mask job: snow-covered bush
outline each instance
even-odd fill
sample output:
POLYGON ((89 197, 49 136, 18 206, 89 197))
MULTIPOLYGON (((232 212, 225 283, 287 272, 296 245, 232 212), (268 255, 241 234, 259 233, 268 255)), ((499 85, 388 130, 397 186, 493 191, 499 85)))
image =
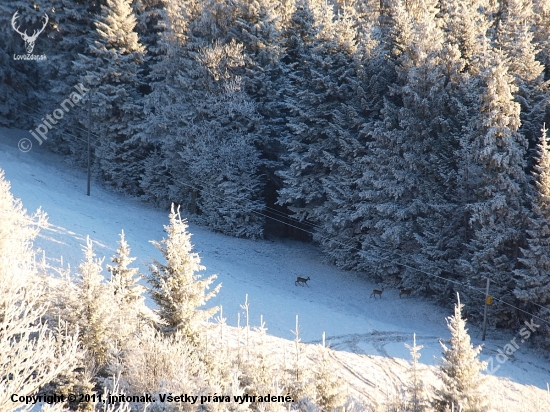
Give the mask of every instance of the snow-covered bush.
POLYGON ((42 323, 42 318, 46 312, 46 292, 36 273, 32 243, 38 232, 38 227, 45 222, 45 215, 39 211, 30 217, 23 208, 21 202, 11 196, 9 183, 4 180, 4 172, 0 170, 0 410, 7 411, 13 409, 12 394, 23 396, 32 394, 59 375, 73 368, 80 357, 77 338, 74 334, 64 335, 55 333, 48 323, 42 323))

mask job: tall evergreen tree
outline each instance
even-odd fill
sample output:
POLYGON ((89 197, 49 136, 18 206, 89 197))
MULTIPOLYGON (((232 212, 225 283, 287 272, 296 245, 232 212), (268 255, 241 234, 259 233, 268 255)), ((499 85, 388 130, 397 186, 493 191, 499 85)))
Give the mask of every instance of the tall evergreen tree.
POLYGON ((221 285, 217 285, 209 292, 205 292, 216 278, 215 274, 205 278, 196 273, 206 269, 200 263, 200 258, 198 254, 191 251, 193 247, 190 240, 191 234, 187 232, 188 224, 181 218, 179 210, 172 205, 170 216, 170 224, 164 227, 168 237, 159 242, 155 241, 152 242, 161 253, 166 261, 166 265, 154 260, 150 268, 151 273, 148 278, 152 288, 150 294, 159 307, 159 314, 164 324, 164 328, 167 333, 182 332, 193 344, 197 345, 202 322, 208 320, 218 311, 217 307, 206 309, 198 309, 218 293, 221 285))
POLYGON ((515 100, 520 104, 521 110, 520 117, 521 125, 518 131, 530 142, 531 146, 535 146, 540 126, 543 122, 549 97, 549 90, 548 83, 544 81, 543 76, 544 67, 537 59, 537 46, 534 40, 533 23, 535 19, 531 0, 507 0, 503 5, 502 17, 499 21, 496 43, 500 50, 504 52, 508 59, 508 71, 514 78, 517 89, 514 94, 515 100))
MULTIPOLYGON (((518 132, 520 107, 512 98, 516 88, 512 78, 507 72, 504 56, 496 51, 493 58, 488 61, 484 76, 484 89, 481 100, 480 113, 472 128, 471 151, 474 155, 472 161, 478 174, 472 188, 475 200, 467 207, 472 235, 468 243, 469 255, 465 268, 469 283, 477 287, 484 285, 487 277, 494 282, 493 293, 500 298, 512 303, 515 284, 513 279, 527 215, 524 203, 526 191, 526 178, 524 174, 526 141, 518 132)), ((508 308, 500 305, 492 305, 489 310, 501 325, 511 324, 512 318, 508 308)), ((479 299, 478 295, 469 296, 465 290, 464 294, 468 300, 479 299)), ((472 316, 480 316, 476 312, 472 316)))
MULTIPOLYGON (((257 112, 261 117, 261 121, 255 123, 254 128, 251 132, 254 136, 255 145, 260 152, 261 160, 258 172, 267 207, 263 214, 270 214, 273 209, 284 209, 274 203, 277 201, 276 188, 280 183, 275 173, 281 166, 281 156, 284 150, 281 140, 285 133, 287 125, 286 118, 287 111, 284 101, 284 94, 288 80, 281 61, 284 51, 281 39, 281 35, 294 8, 294 1, 275 2, 268 0, 244 0, 237 3, 237 16, 228 33, 230 37, 242 45, 247 68, 240 73, 243 87, 249 99, 255 102, 257 112)), ((267 230, 277 227, 280 215, 273 219, 267 219, 265 223, 267 230)))
POLYGON ((14 24, 20 33, 30 34, 43 28, 43 32, 37 37, 33 51, 34 55, 51 54, 47 51, 51 45, 48 38, 51 34, 54 23, 51 2, 42 0, 5 0, 0 5, 0 124, 9 127, 31 127, 37 117, 36 112, 41 108, 41 89, 46 86, 46 79, 43 74, 46 61, 14 60, 14 55, 26 55, 25 40, 13 29, 12 22, 15 18, 14 24), (45 14, 49 16, 46 23, 45 14))
MULTIPOLYGON (((370 132, 372 139, 368 144, 370 156, 362 158, 363 175, 360 181, 361 208, 370 231, 363 248, 390 261, 410 257, 420 269, 441 273, 441 267, 449 266, 456 252, 456 232, 453 226, 454 202, 451 189, 454 183, 454 150, 456 146, 452 132, 457 126, 453 124, 451 102, 459 65, 456 48, 443 46, 443 35, 436 17, 437 13, 436 2, 395 2, 390 10, 394 25, 387 41, 391 46, 390 56, 394 59, 397 77, 384 101, 381 118, 370 132)), ((396 274, 401 270, 398 266, 384 263, 379 273, 384 276, 396 274)), ((423 282, 416 271, 401 273, 407 283, 416 284, 423 282)))
POLYGON ((338 17, 334 14, 332 5, 315 1, 301 3, 284 34, 286 49, 284 62, 290 78, 286 93, 288 131, 285 140, 287 152, 284 158, 287 168, 279 172, 285 185, 279 192, 279 203, 288 205, 298 219, 316 224, 317 228, 314 237, 333 260, 340 266, 353 267, 357 262, 355 250, 347 244, 357 226, 357 222, 352 216, 356 199, 355 182, 361 175, 361 171, 355 165, 364 152, 364 136, 361 132, 366 111, 362 101, 366 96, 361 87, 361 74, 364 52, 358 44, 357 18, 348 9, 344 10, 338 17))
POLYGON ((157 52, 159 51, 158 44, 163 28, 161 24, 162 15, 168 6, 168 2, 165 0, 136 0, 132 2, 132 6, 135 12, 137 23, 135 27, 136 32, 139 34, 142 44, 147 48, 148 53, 157 56, 157 52))
POLYGON ((137 22, 129 0, 106 0, 106 5, 102 6, 100 18, 96 23, 96 30, 87 55, 81 55, 76 67, 81 75, 82 83, 91 89, 89 98, 92 98, 92 113, 94 118, 101 119, 94 131, 98 137, 94 154, 103 178, 117 188, 136 195, 139 190, 138 183, 141 171, 139 158, 144 156, 145 149, 135 138, 143 117, 139 89, 139 71, 144 58, 145 50, 134 30, 137 22))
POLYGON ((458 47, 461 57, 464 62, 464 69, 469 72, 477 74, 480 69, 479 64, 479 60, 486 50, 489 39, 486 37, 491 23, 491 17, 488 12, 486 5, 487 0, 441 0, 439 13, 447 42, 458 47))
MULTIPOLYGON (((518 278, 516 288, 514 292, 516 297, 522 301, 526 310, 532 313, 537 313, 540 318, 550 319, 550 262, 548 258, 550 254, 550 227, 549 223, 550 213, 550 151, 546 134, 547 130, 543 128, 537 150, 538 155, 536 161, 533 174, 535 187, 530 198, 531 210, 531 216, 528 220, 527 229, 527 247, 521 249, 522 255, 519 259, 523 267, 514 271, 518 278)), ((548 338, 549 334, 547 324, 544 328, 548 338)))
POLYGON ((151 88, 151 93, 144 97, 143 104, 146 118, 138 135, 141 141, 148 145, 151 149, 144 161, 144 168, 140 183, 144 199, 168 207, 173 199, 186 206, 192 192, 189 187, 179 188, 175 183, 180 180, 189 181, 189 177, 186 170, 174 167, 171 157, 178 155, 165 149, 165 143, 178 134, 178 128, 185 123, 180 114, 191 110, 181 98, 187 93, 181 83, 180 71, 193 64, 193 58, 183 51, 185 44, 189 41, 188 32, 189 24, 201 12, 198 2, 192 0, 184 2, 168 2, 163 9, 159 23, 161 31, 155 52, 158 56, 149 61, 148 83, 151 88), (178 173, 171 173, 175 168, 178 173))
POLYGON ((164 23, 167 27, 162 42, 169 54, 165 60, 154 67, 152 75, 166 76, 166 80, 154 86, 151 100, 156 102, 154 112, 150 116, 149 130, 159 130, 158 138, 153 144, 164 159, 164 164, 169 172, 164 173, 168 189, 167 198, 183 205, 200 220, 217 230, 232 235, 247 237, 262 237, 263 219, 260 212, 263 208, 262 189, 258 172, 260 164, 260 154, 255 146, 258 136, 255 132, 259 119, 255 105, 247 94, 243 80, 246 63, 242 45, 232 40, 229 31, 235 21, 238 5, 214 1, 192 5, 186 10, 175 7, 172 16, 167 15, 164 23), (178 14, 182 20, 172 21, 178 14), (167 104, 157 104, 160 100, 167 104))

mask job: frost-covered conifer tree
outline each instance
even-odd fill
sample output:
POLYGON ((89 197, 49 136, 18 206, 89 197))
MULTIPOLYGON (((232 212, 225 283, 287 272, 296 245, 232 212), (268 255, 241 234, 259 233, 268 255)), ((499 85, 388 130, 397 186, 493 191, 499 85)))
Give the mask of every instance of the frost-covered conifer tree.
POLYGON ((83 249, 84 259, 78 268, 77 289, 75 296, 68 297, 69 303, 65 315, 72 328, 78 326, 81 345, 87 350, 88 360, 98 368, 102 368, 108 362, 108 350, 112 337, 113 317, 116 313, 112 297, 112 291, 109 284, 105 283, 102 274, 102 259, 96 259, 91 239, 87 237, 86 244, 83 249))
MULTIPOLYGON (((300 84, 305 78, 310 69, 309 63, 314 40, 314 17, 307 1, 298 2, 292 13, 288 15, 287 22, 281 35, 281 41, 284 53, 281 57, 281 65, 284 75, 284 81, 279 81, 278 99, 282 101, 282 112, 285 125, 279 132, 279 140, 278 157, 280 158, 278 168, 284 171, 276 171, 278 176, 273 179, 281 189, 284 180, 284 191, 292 191, 290 180, 296 183, 298 179, 293 176, 294 174, 290 168, 291 163, 290 154, 286 155, 291 141, 299 141, 299 136, 294 136, 291 130, 293 122, 288 122, 287 117, 296 119, 298 114, 294 107, 298 99, 297 95, 300 90, 300 84), (284 156, 286 156, 285 166, 281 165, 284 156)), ((279 189, 277 202, 281 204, 291 203, 296 207, 298 202, 285 195, 281 196, 279 189)), ((307 215, 303 213, 295 217, 303 220, 307 215)), ((319 192, 313 188, 312 192, 319 192)), ((315 185, 319 188, 319 184, 315 185)))
POLYGON ((412 362, 409 372, 410 376, 410 383, 407 388, 409 396, 410 412, 424 412, 427 408, 425 386, 419 374, 419 366, 420 350, 424 347, 421 345, 416 345, 416 333, 413 336, 413 345, 404 344, 410 351, 412 362))
POLYGON ((286 54, 283 60, 290 79, 286 93, 288 131, 285 140, 287 153, 282 157, 287 167, 278 173, 283 179, 284 186, 279 192, 279 204, 287 204, 297 219, 317 224, 315 237, 329 256, 338 264, 349 268, 356 265, 355 252, 348 244, 358 224, 353 215, 356 201, 355 181, 362 175, 356 163, 364 154, 364 136, 360 133, 364 120, 364 109, 361 102, 365 94, 361 87, 360 73, 363 61, 363 52, 358 45, 357 19, 350 9, 344 9, 339 16, 334 14, 332 5, 325 2, 305 1, 300 3, 284 34, 286 54))
POLYGON ((280 42, 280 37, 283 26, 280 15, 286 13, 284 1, 278 4, 267 0, 254 1, 248 0, 243 0, 238 3, 238 17, 229 30, 230 36, 243 46, 243 52, 250 60, 248 70, 243 77, 246 90, 258 105, 258 110, 264 117, 263 122, 267 128, 257 133, 262 137, 276 138, 276 131, 271 130, 271 123, 275 123, 277 127, 281 127, 282 114, 273 111, 279 111, 283 108, 277 105, 277 98, 281 98, 279 91, 281 77, 285 77, 278 62, 283 51, 280 42), (267 137, 261 136, 267 132, 267 137))
POLYGON ((165 265, 155 260, 150 268, 151 272, 148 279, 152 287, 151 292, 152 297, 159 307, 159 315, 164 324, 164 328, 167 333, 182 332, 193 345, 198 345, 202 323, 210 318, 217 312, 218 308, 199 309, 210 299, 216 295, 222 285, 218 285, 209 292, 206 291, 216 278, 215 274, 205 278, 197 273, 205 269, 200 263, 200 258, 197 252, 192 252, 191 235, 187 230, 188 226, 186 221, 181 219, 179 210, 172 205, 169 225, 164 227, 168 237, 159 242, 155 241, 152 242, 161 253, 166 261, 165 265))
MULTIPOLYGON (((477 149, 472 139, 474 126, 472 120, 479 115, 480 107, 479 91, 483 83, 482 74, 486 57, 491 51, 490 39, 487 34, 492 21, 486 2, 482 0, 470 0, 461 2, 454 0, 446 0, 441 2, 440 16, 442 21, 446 41, 448 45, 458 50, 459 54, 456 59, 448 59, 447 65, 455 68, 456 73, 449 103, 451 107, 449 118, 450 124, 454 126, 449 132, 453 136, 455 153, 453 162, 456 172, 450 192, 454 194, 455 212, 453 218, 453 224, 449 225, 456 233, 455 243, 454 247, 458 252, 454 254, 458 261, 465 256, 463 244, 468 243, 472 235, 469 222, 470 216, 467 205, 475 201, 476 197, 473 189, 481 175, 481 169, 474 159, 477 154, 477 149)), ((461 272, 454 267, 454 277, 461 272)))
MULTIPOLYGON (((530 196, 531 214, 527 224, 527 247, 521 249, 523 255, 519 259, 523 267, 514 272, 518 278, 516 288, 514 292, 516 297, 524 303, 526 310, 532 313, 537 313, 542 318, 550 319, 550 263, 548 259, 550 255, 550 226, 548 220, 550 216, 550 151, 546 135, 547 131, 544 127, 537 149, 537 157, 534 168, 534 193, 530 196)), ((544 325, 544 329, 548 332, 548 327, 544 325)))
MULTIPOLYGON (((229 30, 231 38, 242 44, 244 57, 247 63, 246 70, 239 74, 242 80, 242 86, 250 100, 254 101, 258 113, 261 117, 261 121, 255 123, 252 131, 256 147, 260 150, 262 161, 259 165, 258 173, 262 175, 262 190, 265 194, 265 202, 268 207, 279 208, 275 203, 277 199, 275 189, 278 183, 278 179, 275 175, 275 171, 281 167, 281 155, 284 150, 281 140, 285 133, 287 127, 286 116, 287 112, 284 101, 285 86, 288 82, 288 78, 280 61, 283 56, 284 51, 281 40, 281 32, 285 27, 294 7, 294 0, 277 2, 266 0, 242 0, 237 3, 237 17, 229 30)), ((278 224, 273 220, 267 219, 266 224, 278 224)))
POLYGON ((537 59, 537 46, 534 40, 533 25, 534 20, 533 5, 531 0, 509 0, 502 4, 502 16, 499 21, 497 33, 496 44, 508 58, 508 73, 514 77, 517 89, 514 94, 515 100, 520 104, 521 110, 520 118, 521 125, 518 131, 534 146, 536 142, 540 127, 544 120, 549 94, 548 84, 543 79, 544 66, 537 59))
MULTIPOLYGON (((380 168, 387 166, 387 162, 391 162, 394 155, 394 150, 384 133, 386 125, 379 120, 385 116, 386 107, 392 103, 392 91, 390 87, 397 82, 398 70, 398 60, 406 49, 406 45, 413 41, 414 31, 413 20, 409 17, 406 9, 401 2, 383 1, 380 5, 379 23, 380 29, 379 65, 371 68, 371 75, 370 80, 377 86, 378 96, 374 95, 371 118, 363 126, 363 132, 367 137, 368 153, 360 158, 360 167, 363 175, 357 180, 357 188, 360 201, 356 203, 357 213, 361 219, 359 229, 365 234, 360 238, 361 244, 360 249, 365 248, 369 253, 363 257, 365 264, 364 269, 372 268, 373 264, 371 257, 375 256, 383 258, 376 263, 375 274, 379 276, 396 275, 400 272, 399 266, 394 263, 394 257, 391 251, 387 252, 386 248, 391 243, 384 230, 388 221, 384 215, 386 209, 390 211, 391 207, 387 209, 384 204, 384 178, 389 179, 385 171, 381 172, 380 168), (389 78, 385 83, 372 69, 382 68, 381 72, 389 78), (384 162, 379 161, 384 158, 384 162)), ((369 90, 371 86, 370 82, 364 86, 364 90, 369 90)), ((393 181, 389 186, 397 184, 393 181)))
MULTIPOLYGON (((316 125, 313 111, 317 108, 315 100, 307 99, 308 87, 312 85, 306 81, 314 75, 313 56, 317 34, 320 29, 314 11, 314 7, 320 8, 320 2, 306 0, 299 3, 283 35, 285 50, 285 63, 291 81, 285 93, 286 104, 290 112, 288 116, 289 134, 285 143, 289 152, 285 160, 289 164, 288 171, 279 173, 285 181, 285 188, 279 191, 279 203, 285 203, 293 205, 293 211, 298 219, 302 220, 307 218, 313 208, 322 202, 324 190, 320 178, 325 175, 323 165, 318 165, 306 158, 310 145, 314 154, 316 146, 322 147, 322 143, 318 143, 316 139, 320 129, 324 125, 316 125)), ((329 21, 333 15, 331 10, 327 6, 327 11, 330 15, 329 21)), ((330 31, 332 27, 328 27, 326 31, 330 31)), ((316 94, 313 89, 310 94, 316 94)))
POLYGON ((462 317, 462 305, 457 293, 458 302, 455 306, 454 316, 447 318, 447 325, 451 333, 451 338, 448 342, 449 348, 442 342, 443 356, 438 375, 442 382, 442 388, 434 393, 437 399, 435 405, 437 411, 448 411, 454 406, 454 410, 460 410, 464 412, 483 412, 487 410, 487 405, 483 389, 483 378, 481 373, 486 367, 486 363, 479 360, 478 356, 481 350, 481 346, 474 348, 470 341, 470 337, 466 328, 466 322, 462 317))
POLYGON ((317 367, 314 373, 314 377, 316 397, 315 402, 323 411, 332 411, 345 410, 347 398, 346 387, 342 380, 335 372, 336 369, 333 361, 329 353, 330 349, 323 347, 319 347, 318 351, 321 358, 318 362, 317 367))
POLYGON ((195 116, 195 120, 180 129, 181 137, 177 143, 183 146, 176 164, 183 168, 187 164, 193 187, 197 192, 196 207, 202 220, 215 230, 235 236, 257 238, 263 235, 263 218, 260 213, 263 208, 262 189, 257 171, 260 165, 260 154, 255 145, 255 135, 248 132, 248 128, 259 119, 255 106, 245 91, 241 76, 234 76, 230 73, 244 63, 242 47, 233 42, 224 45, 216 44, 199 49, 197 58, 200 63, 207 95, 198 96, 196 87, 192 95, 195 110, 189 114, 195 116))
POLYGON ((20 128, 31 127, 37 117, 36 112, 40 110, 42 105, 40 90, 46 86, 47 79, 43 72, 44 61, 36 62, 25 60, 15 60, 13 55, 26 55, 26 44, 21 35, 15 32, 12 26, 12 21, 15 17, 15 26, 21 32, 31 36, 34 30, 39 30, 44 26, 44 31, 40 34, 36 40, 33 54, 50 54, 46 52, 51 46, 48 37, 52 32, 54 20, 50 1, 38 0, 30 2, 26 0, 5 0, 0 5, 0 103, 0 124, 10 127, 16 126, 20 128), (44 13, 48 14, 49 21, 46 26, 44 13))
POLYGON ((165 142, 172 140, 178 133, 178 128, 184 123, 181 114, 192 110, 184 104, 182 98, 187 93, 181 83, 179 72, 194 62, 192 57, 182 52, 184 45, 188 40, 188 25, 200 11, 198 3, 194 1, 187 1, 184 8, 181 1, 165 3, 158 24, 161 30, 154 53, 158 55, 148 62, 148 81, 151 91, 143 100, 145 118, 138 135, 141 141, 151 148, 143 163, 144 170, 140 182, 143 199, 156 203, 162 206, 169 207, 172 199, 184 204, 190 198, 192 191, 189 187, 185 188, 177 187, 174 183, 179 180, 189 181, 188 171, 177 168, 177 174, 172 172, 174 168, 170 159, 177 154, 165 149, 165 142))
MULTIPOLYGON (((454 163, 454 137, 451 132, 456 128, 452 121, 451 100, 459 66, 457 49, 443 46, 443 34, 436 17, 437 11, 436 2, 404 2, 397 1, 390 7, 394 25, 389 35, 392 56, 396 65, 397 80, 390 86, 381 114, 382 118, 371 132, 372 141, 368 143, 369 151, 362 161, 365 172, 360 181, 360 195, 363 200, 357 207, 366 215, 365 219, 371 228, 369 237, 364 244, 364 248, 377 255, 381 253, 390 260, 396 259, 392 252, 412 257, 420 267, 431 272, 440 271, 442 266, 449 266, 456 252, 456 233, 453 227, 454 200, 452 194, 454 163), (373 243, 391 252, 382 252, 373 243), (440 262, 439 267, 433 262, 440 262)), ((412 284, 420 282, 416 272, 406 272, 401 275, 412 284)), ((399 271, 399 267, 382 265, 381 275, 394 274, 399 271)))
POLYGON ((450 44, 458 46, 461 57, 464 61, 464 70, 476 73, 479 69, 478 64, 480 56, 484 53, 487 41, 486 35, 491 23, 490 16, 487 12, 486 0, 440 0, 440 16, 446 39, 450 44))
POLYGON ((158 56, 158 43, 162 30, 162 26, 159 24, 163 14, 168 5, 166 0, 136 0, 132 2, 132 6, 136 14, 137 23, 134 30, 139 34, 142 43, 147 49, 148 55, 158 56))
POLYGON ((199 219, 216 230, 233 235, 247 237, 262 237, 263 219, 260 213, 263 207, 261 182, 258 174, 260 163, 260 153, 255 146, 259 135, 255 132, 259 119, 255 105, 246 92, 242 74, 246 71, 242 45, 232 40, 228 32, 234 22, 237 5, 214 1, 189 6, 184 9, 174 7, 173 16, 167 15, 164 23, 167 27, 164 33, 162 43, 168 54, 166 59, 154 67, 151 75, 165 76, 168 80, 156 84, 149 100, 156 103, 150 115, 149 130, 157 130, 162 138, 153 143, 163 158, 166 170, 164 174, 168 189, 167 197, 183 205, 199 219), (177 14, 182 19, 173 21, 177 14))
MULTIPOLYGON (((484 285, 486 277, 494 281, 492 289, 494 295, 507 301, 513 301, 512 291, 515 286, 513 275, 522 242, 527 213, 524 204, 526 189, 526 177, 524 172, 525 138, 518 133, 520 108, 513 98, 515 88, 512 77, 508 74, 505 64, 506 58, 496 51, 494 57, 487 62, 487 68, 484 73, 484 86, 478 118, 473 122, 470 139, 474 168, 478 175, 472 185, 473 201, 467 207, 471 235, 468 246, 469 253, 465 267, 469 283, 478 287, 484 285)), ((489 307, 490 317, 502 325, 511 324, 512 318, 509 309, 497 304, 489 307)), ((472 299, 479 299, 478 295, 470 295, 463 291, 468 302, 472 299)))
POLYGON ((111 274, 111 283, 113 288, 113 292, 117 300, 129 304, 142 304, 144 299, 142 295, 145 290, 144 287, 138 284, 140 277, 138 276, 139 268, 131 268, 127 267, 137 258, 130 258, 130 249, 125 237, 124 230, 120 235, 119 247, 117 250, 117 254, 110 259, 115 265, 107 265, 107 269, 111 274))
POLYGON ((123 341, 140 328, 143 324, 152 322, 153 317, 151 312, 145 305, 145 298, 143 295, 146 289, 138 283, 141 279, 138 268, 132 268, 128 266, 136 259, 130 257, 130 249, 125 237, 123 230, 120 236, 119 247, 116 255, 111 258, 114 265, 107 265, 107 270, 111 273, 110 286, 114 295, 114 299, 118 306, 116 320, 118 324, 117 331, 117 338, 119 342, 123 341))
POLYGON ((99 136, 96 141, 94 155, 103 177, 107 182, 120 189, 136 195, 139 190, 138 183, 141 171, 139 158, 144 156, 144 148, 135 139, 142 117, 142 109, 141 96, 138 90, 140 65, 142 64, 145 51, 135 31, 136 21, 130 0, 107 0, 96 23, 96 30, 86 55, 81 55, 75 67, 79 71, 83 84, 91 89, 88 98, 92 98, 92 112, 94 119, 94 134, 99 136))

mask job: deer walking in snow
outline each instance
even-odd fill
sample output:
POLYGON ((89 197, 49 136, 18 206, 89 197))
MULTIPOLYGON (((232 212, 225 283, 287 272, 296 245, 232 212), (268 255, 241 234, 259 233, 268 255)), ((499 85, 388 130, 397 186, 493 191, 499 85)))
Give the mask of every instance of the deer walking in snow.
POLYGON ((372 298, 374 296, 376 300, 376 295, 379 295, 381 299, 382 292, 383 294, 384 289, 380 290, 374 289, 376 290, 373 290, 370 296, 372 298))
POLYGON ((296 285, 301 284, 303 286, 304 284, 309 287, 307 283, 310 279, 310 277, 305 278, 299 277, 297 277, 297 280, 295 282, 295 286, 298 286, 296 285))
POLYGON ((401 298, 402 295, 406 295, 406 296, 410 297, 410 295, 412 291, 412 289, 400 289, 399 297, 401 298))

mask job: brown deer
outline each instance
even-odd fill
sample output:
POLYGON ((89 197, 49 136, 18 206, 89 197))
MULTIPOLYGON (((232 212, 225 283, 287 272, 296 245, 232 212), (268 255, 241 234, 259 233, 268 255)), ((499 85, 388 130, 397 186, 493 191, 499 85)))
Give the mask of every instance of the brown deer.
POLYGON ((412 291, 412 289, 400 289, 399 297, 401 298, 402 295, 406 295, 406 296, 410 297, 410 295, 412 291))
POLYGON ((374 296, 376 300, 376 295, 379 295, 381 299, 382 294, 384 290, 385 289, 379 290, 375 290, 377 289, 373 290, 370 296, 372 298, 374 296))
POLYGON ((295 286, 298 286, 296 285, 301 284, 303 286, 304 284, 309 287, 307 283, 310 279, 310 277, 305 278, 299 277, 297 277, 297 280, 295 282, 295 286))

